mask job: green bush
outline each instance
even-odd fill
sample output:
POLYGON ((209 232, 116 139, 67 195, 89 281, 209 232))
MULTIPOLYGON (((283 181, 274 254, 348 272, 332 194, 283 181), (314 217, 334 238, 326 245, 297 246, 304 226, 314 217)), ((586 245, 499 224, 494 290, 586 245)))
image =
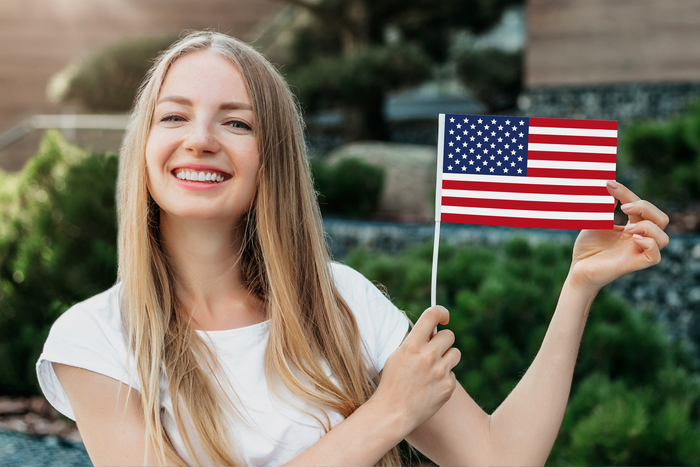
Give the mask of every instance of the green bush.
POLYGON ((460 79, 472 92, 477 99, 486 106, 488 112, 494 112, 517 108, 516 100, 522 90, 523 58, 521 52, 509 52, 493 48, 478 50, 471 50, 460 55, 457 60, 457 74, 460 79))
POLYGON ((700 100, 690 107, 687 113, 678 118, 663 122, 639 122, 631 125, 622 133, 621 144, 626 163, 640 171, 640 195, 662 201, 683 203, 700 201, 700 100))
POLYGON ((39 152, 19 174, 0 174, 0 394, 18 394, 38 391, 34 367, 51 325, 60 314, 73 304, 113 286, 116 279, 116 222, 114 202, 117 161, 116 155, 91 156, 67 144, 56 132, 48 132, 43 139, 39 152))
POLYGON ((66 90, 60 100, 65 101, 77 101, 90 111, 119 112, 126 112, 130 110, 133 104, 136 92, 146 73, 159 53, 173 43, 177 38, 172 36, 162 38, 143 38, 124 42, 111 46, 88 58, 80 65, 75 74, 71 76, 66 90))
MULTIPOLYGON (((666 330, 649 311, 634 309, 604 287, 592 307, 575 372, 571 398, 560 433, 549 460, 549 465, 697 465, 700 461, 700 376, 693 353, 680 342, 671 342, 666 330)), ((463 354, 455 371, 456 376, 479 405, 490 413, 505 399, 532 361, 540 346, 570 265, 571 245, 551 244, 532 246, 524 239, 514 239, 499 248, 472 247, 456 248, 443 243, 439 251, 438 301, 451 311, 449 327, 456 335, 456 346, 463 354)), ((394 302, 415 320, 429 304, 432 251, 432 243, 412 248, 395 257, 359 249, 347 255, 345 262, 386 287, 394 302)))
POLYGON ((345 158, 334 164, 330 164, 313 160, 311 164, 315 187, 318 193, 321 210, 323 214, 331 214, 359 218, 367 217, 376 210, 382 190, 384 178, 384 172, 382 168, 374 166, 356 158, 345 158))

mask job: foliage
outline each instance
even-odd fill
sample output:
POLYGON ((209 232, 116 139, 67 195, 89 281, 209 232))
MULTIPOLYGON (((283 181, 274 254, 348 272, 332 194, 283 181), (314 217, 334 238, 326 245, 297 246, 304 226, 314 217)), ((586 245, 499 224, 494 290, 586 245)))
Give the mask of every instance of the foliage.
POLYGON ((165 37, 161 38, 143 38, 119 43, 109 47, 86 59, 78 68, 74 75, 70 77, 68 85, 61 100, 66 101, 75 100, 91 111, 120 112, 126 112, 130 110, 133 104, 136 93, 146 73, 159 53, 175 41, 176 37, 165 37))
POLYGON ((117 155, 91 156, 67 144, 56 132, 48 132, 43 139, 39 153, 17 174, 0 173, 0 358, 0 394, 37 392, 34 366, 53 321, 71 305, 104 290, 113 284, 116 278, 116 223, 114 203, 117 155))
POLYGON ((700 200, 700 101, 697 101, 683 116, 663 122, 640 122, 630 125, 625 131, 621 142, 628 164, 640 170, 641 174, 640 195, 660 200, 684 203, 700 200))
POLYGON ((522 4, 522 0, 480 0, 469 2, 458 0, 443 0, 437 3, 426 0, 386 0, 371 2, 363 0, 286 0, 291 4, 304 7, 315 20, 297 31, 290 47, 292 55, 287 67, 289 80, 299 92, 300 102, 313 109, 317 106, 344 110, 347 140, 365 139, 387 140, 389 135, 383 113, 384 97, 389 91, 416 84, 427 79, 432 65, 444 63, 449 57, 450 41, 456 31, 484 32, 499 21, 504 10, 512 5, 522 4))
POLYGON ((462 81, 473 93, 476 98, 486 106, 488 112, 495 112, 516 108, 516 100, 522 89, 522 52, 509 52, 493 48, 465 51, 457 60, 457 74, 462 81))
POLYGON ((384 178, 384 172, 382 168, 374 166, 356 158, 345 158, 332 165, 314 160, 311 164, 315 187, 318 193, 321 210, 323 214, 335 214, 350 217, 367 217, 376 210, 382 190, 384 178))
MULTIPOLYGON (((552 465, 697 465, 700 459, 700 374, 692 352, 679 342, 671 342, 665 329, 650 312, 635 309, 604 288, 592 306, 576 369, 571 398, 560 434, 548 461, 552 465)), ((523 239, 515 238, 499 248, 472 247, 458 248, 443 244, 439 251, 438 301, 452 311, 449 326, 456 335, 456 345, 463 354, 454 372, 465 388, 486 411, 492 412, 514 387, 538 351, 570 265, 571 246, 551 243, 533 246, 523 239)), ((393 296, 393 302, 415 320, 429 304, 432 244, 426 244, 393 256, 357 249, 345 258, 346 263, 384 285, 393 296)))

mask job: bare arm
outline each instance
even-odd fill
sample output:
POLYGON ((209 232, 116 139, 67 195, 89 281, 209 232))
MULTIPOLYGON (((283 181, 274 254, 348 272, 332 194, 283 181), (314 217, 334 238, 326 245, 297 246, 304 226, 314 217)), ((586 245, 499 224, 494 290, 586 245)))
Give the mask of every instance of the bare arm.
POLYGON ((94 465, 117 465, 130 466, 153 465, 179 465, 174 459, 166 459, 165 464, 158 463, 155 447, 145 445, 145 427, 141 410, 140 395, 136 390, 112 378, 87 370, 56 363, 52 363, 58 378, 67 394, 75 415, 77 424, 88 453, 94 465))
POLYGON ((562 422, 571 386, 575 363, 586 320, 592 303, 600 288, 623 274, 650 266, 659 262, 661 249, 668 245, 668 236, 662 231, 668 223, 668 217, 652 205, 638 198, 623 186, 614 184, 608 188, 612 195, 624 203, 623 210, 629 215, 630 224, 610 231, 583 231, 576 242, 571 269, 565 282, 554 314, 540 349, 531 366, 513 391, 492 415, 485 414, 461 387, 457 388, 451 399, 432 418, 408 436, 408 441, 440 465, 543 465, 548 457, 562 422))

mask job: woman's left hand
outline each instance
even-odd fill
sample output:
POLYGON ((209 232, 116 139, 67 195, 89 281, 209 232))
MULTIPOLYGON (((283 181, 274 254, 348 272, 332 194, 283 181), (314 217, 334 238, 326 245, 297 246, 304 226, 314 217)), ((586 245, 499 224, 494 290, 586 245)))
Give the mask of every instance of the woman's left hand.
POLYGON ((608 182, 608 192, 622 203, 621 210, 630 217, 626 226, 615 226, 613 230, 583 230, 575 241, 571 270, 568 276, 575 288, 584 287, 596 292, 605 285, 625 274, 657 264, 661 258, 660 252, 669 242, 669 237, 664 231, 669 221, 668 216, 649 202, 642 200, 624 186, 616 182, 608 182))

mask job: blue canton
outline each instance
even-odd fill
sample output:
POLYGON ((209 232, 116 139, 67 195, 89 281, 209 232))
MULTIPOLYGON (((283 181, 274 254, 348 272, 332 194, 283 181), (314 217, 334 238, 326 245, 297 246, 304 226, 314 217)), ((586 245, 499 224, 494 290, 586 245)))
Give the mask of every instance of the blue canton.
POLYGON ((527 176, 528 118, 500 116, 466 115, 445 114, 444 152, 443 173, 456 173, 478 175, 527 176))

